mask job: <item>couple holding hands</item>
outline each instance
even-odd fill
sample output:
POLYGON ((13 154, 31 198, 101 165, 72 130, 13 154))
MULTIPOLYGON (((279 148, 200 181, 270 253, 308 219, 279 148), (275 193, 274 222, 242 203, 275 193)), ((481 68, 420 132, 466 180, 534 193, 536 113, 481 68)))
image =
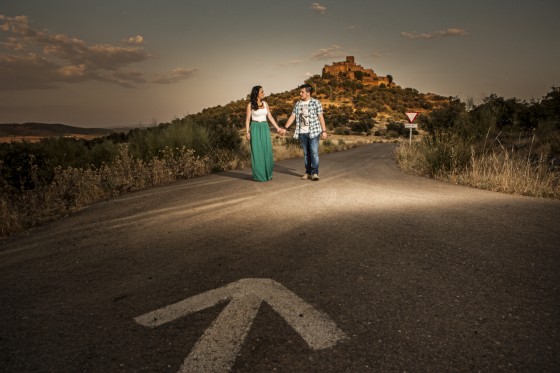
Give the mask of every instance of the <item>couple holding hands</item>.
POLYGON ((274 162, 269 126, 267 119, 273 124, 279 134, 284 135, 292 123, 296 122, 294 137, 299 140, 303 149, 304 157, 305 173, 301 179, 319 181, 319 138, 327 139, 327 135, 322 106, 318 100, 311 97, 314 88, 307 83, 299 87, 300 100, 295 105, 291 114, 286 123, 284 128, 279 127, 272 115, 267 103, 263 101, 264 93, 262 86, 253 86, 250 97, 250 102, 247 106, 246 119, 246 137, 250 142, 253 180, 262 182, 271 180, 274 162))

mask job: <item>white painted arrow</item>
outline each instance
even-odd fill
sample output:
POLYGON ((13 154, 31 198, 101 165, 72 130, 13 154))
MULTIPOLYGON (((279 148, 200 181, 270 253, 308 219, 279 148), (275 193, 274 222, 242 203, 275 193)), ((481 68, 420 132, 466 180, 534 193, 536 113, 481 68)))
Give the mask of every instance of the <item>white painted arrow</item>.
POLYGON ((318 311, 276 281, 269 279, 249 279, 240 280, 217 289, 211 290, 134 318, 136 322, 144 326, 155 327, 229 300, 230 302, 196 344, 180 368, 179 372, 226 372, 230 370, 262 302, 267 302, 306 342, 312 349, 317 350, 331 347, 346 336, 328 316, 318 311))

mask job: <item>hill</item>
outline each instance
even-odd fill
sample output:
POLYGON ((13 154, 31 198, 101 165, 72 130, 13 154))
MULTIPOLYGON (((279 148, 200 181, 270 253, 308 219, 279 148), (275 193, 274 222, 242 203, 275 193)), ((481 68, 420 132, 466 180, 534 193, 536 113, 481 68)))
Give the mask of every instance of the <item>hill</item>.
POLYGON ((99 137, 106 136, 114 132, 113 130, 105 128, 85 128, 77 127, 61 124, 33 123, 24 123, 20 124, 16 123, 5 123, 0 125, 0 139, 5 141, 20 140, 24 139, 32 141, 36 139, 51 137, 63 137, 84 138, 89 139, 99 137))
MULTIPOLYGON (((332 67, 325 66, 321 75, 315 75, 304 81, 315 88, 314 96, 320 100, 324 109, 324 115, 328 129, 339 134, 368 134, 379 131, 383 132, 390 124, 406 122, 405 112, 414 111, 426 114, 435 109, 447 106, 452 99, 432 93, 421 93, 413 88, 403 88, 395 84, 392 76, 384 77, 377 76, 372 69, 366 69, 354 63, 353 57, 349 56, 346 62, 334 63, 332 67)), ((11 141, 22 139, 29 141, 46 137, 69 137, 90 139, 109 135, 116 132, 127 133, 129 129, 83 128, 59 124, 25 123, 23 124, 0 124, 0 141, 11 141)), ((223 105, 207 108, 196 114, 187 115, 184 119, 223 131, 224 128, 243 130, 245 126, 246 107, 249 99, 248 97, 223 105)), ((281 126, 291 113, 295 102, 299 99, 298 89, 295 87, 291 90, 269 95, 266 99, 270 106, 274 117, 281 126)))
MULTIPOLYGON (((401 123, 406 121, 405 112, 414 111, 426 114, 435 109, 447 106, 452 99, 432 93, 421 93, 412 88, 405 88, 392 84, 388 86, 384 84, 377 85, 363 84, 359 76, 351 75, 323 73, 309 78, 304 82, 312 85, 315 89, 314 97, 318 98, 323 105, 325 121, 329 130, 342 134, 359 133, 369 133, 374 130, 385 130, 388 124, 395 122, 401 123)), ((199 113, 186 116, 195 122, 212 126, 224 124, 243 130, 245 125, 246 106, 249 101, 247 97, 222 106, 218 106, 204 109, 199 113)), ((289 91, 269 95, 265 99, 269 104, 273 115, 281 126, 292 112, 294 103, 299 99, 299 94, 297 87, 289 91)))

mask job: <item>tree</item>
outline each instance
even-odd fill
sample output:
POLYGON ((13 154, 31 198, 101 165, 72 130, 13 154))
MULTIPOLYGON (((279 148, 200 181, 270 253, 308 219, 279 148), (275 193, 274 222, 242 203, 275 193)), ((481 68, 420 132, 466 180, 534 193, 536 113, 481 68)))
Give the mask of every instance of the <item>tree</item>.
POLYGON ((421 116, 420 123, 432 135, 442 131, 446 132, 452 129, 458 121, 461 116, 466 112, 466 105, 457 98, 451 98, 446 106, 442 108, 434 110, 427 116, 421 116))
POLYGON ((547 118, 556 121, 560 121, 560 87, 552 87, 551 91, 547 93, 548 94, 542 98, 541 105, 543 109, 544 114, 547 118))

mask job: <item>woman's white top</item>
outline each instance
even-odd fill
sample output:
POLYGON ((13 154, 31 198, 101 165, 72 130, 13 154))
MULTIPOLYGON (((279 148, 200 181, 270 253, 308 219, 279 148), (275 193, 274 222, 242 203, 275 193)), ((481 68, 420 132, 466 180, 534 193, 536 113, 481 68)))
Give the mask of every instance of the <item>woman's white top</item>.
POLYGON ((264 122, 266 121, 268 110, 267 105, 263 100, 263 107, 259 109, 255 110, 252 110, 252 112, 251 117, 252 121, 260 122, 264 122))

